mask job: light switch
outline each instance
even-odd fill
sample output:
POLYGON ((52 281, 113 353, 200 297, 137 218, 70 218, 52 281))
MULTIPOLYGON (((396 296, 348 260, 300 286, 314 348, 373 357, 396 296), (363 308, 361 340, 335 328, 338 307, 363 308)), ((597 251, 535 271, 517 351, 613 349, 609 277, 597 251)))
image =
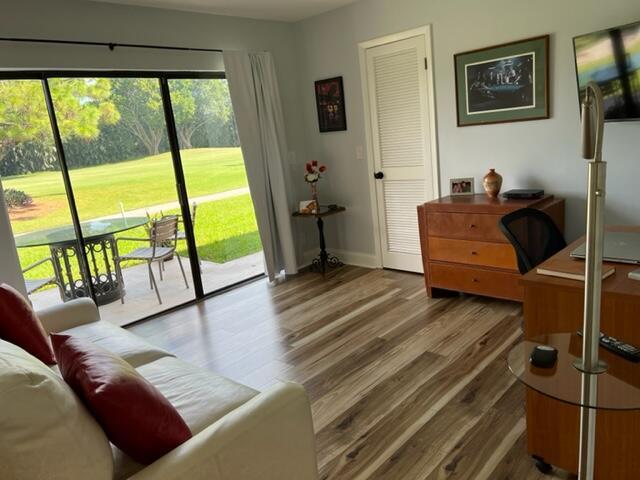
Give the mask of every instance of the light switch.
POLYGON ((358 145, 356 148, 356 159, 361 160, 365 159, 364 154, 364 149, 362 145, 358 145))

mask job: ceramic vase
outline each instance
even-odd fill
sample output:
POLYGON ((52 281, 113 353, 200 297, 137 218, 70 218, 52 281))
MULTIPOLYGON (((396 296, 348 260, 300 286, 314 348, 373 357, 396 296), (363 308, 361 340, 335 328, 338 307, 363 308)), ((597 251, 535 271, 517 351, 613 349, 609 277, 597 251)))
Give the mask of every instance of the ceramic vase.
POLYGON ((493 169, 489 169, 491 170, 484 176, 483 181, 483 186, 488 196, 492 198, 497 198, 501 188, 503 180, 502 176, 493 169))

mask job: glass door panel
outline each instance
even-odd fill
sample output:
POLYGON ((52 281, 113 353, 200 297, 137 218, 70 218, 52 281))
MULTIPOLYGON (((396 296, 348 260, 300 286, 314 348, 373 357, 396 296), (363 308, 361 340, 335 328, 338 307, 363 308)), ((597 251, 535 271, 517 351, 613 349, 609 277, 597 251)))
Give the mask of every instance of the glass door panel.
POLYGON ((177 223, 179 206, 175 178, 162 105, 158 78, 52 78, 50 84, 75 199, 85 238, 87 256, 102 318, 123 325, 191 300, 195 297, 187 250, 180 233, 167 235, 167 230, 173 233, 172 221, 177 223))
MULTIPOLYGON (((226 79, 169 79, 169 86, 191 214, 204 291, 211 292, 264 273, 263 255, 237 131, 226 79)), ((186 253, 186 240, 179 250, 186 253)), ((180 213, 178 208, 171 213, 180 213)))
POLYGON ((80 249, 76 237, 60 164, 57 156, 41 80, 0 80, 0 176, 6 204, 30 301, 37 310, 58 304, 73 298, 89 296, 81 274, 77 253, 80 249))

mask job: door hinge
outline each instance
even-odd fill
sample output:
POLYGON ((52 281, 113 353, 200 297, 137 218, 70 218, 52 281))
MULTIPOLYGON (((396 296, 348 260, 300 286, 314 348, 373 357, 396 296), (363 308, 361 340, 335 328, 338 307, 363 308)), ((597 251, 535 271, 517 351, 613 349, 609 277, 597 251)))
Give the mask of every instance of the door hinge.
POLYGON ((425 57, 424 60, 424 64, 425 70, 428 70, 428 64, 427 57, 425 57))

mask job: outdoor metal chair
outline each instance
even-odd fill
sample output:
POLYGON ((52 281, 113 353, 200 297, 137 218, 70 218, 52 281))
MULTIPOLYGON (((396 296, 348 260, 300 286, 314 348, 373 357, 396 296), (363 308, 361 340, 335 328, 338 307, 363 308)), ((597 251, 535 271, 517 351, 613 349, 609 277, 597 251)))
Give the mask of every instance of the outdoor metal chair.
MULTIPOLYGON (((174 216, 167 216, 152 221, 149 230, 149 238, 143 238, 121 237, 116 240, 116 243, 123 241, 134 241, 149 242, 149 247, 140 247, 130 252, 123 255, 118 255, 115 259, 117 266, 116 270, 122 275, 120 266, 123 261, 132 260, 139 260, 147 262, 151 289, 155 290, 159 303, 162 304, 162 301, 152 268, 152 262, 157 262, 161 281, 163 277, 162 269, 164 261, 174 256, 177 258, 187 290, 189 286, 186 275, 180 256, 176 253, 178 217, 174 216)), ((124 295, 120 301, 124 304, 124 295)))
MULTIPOLYGON (((40 289, 48 285, 59 285, 57 279, 55 275, 49 277, 33 279, 29 279, 25 278, 25 284, 28 296, 40 289)), ((55 272, 53 261, 51 257, 47 257, 32 264, 22 270, 22 273, 25 274, 35 268, 46 263, 50 263, 53 271, 55 272)))
MULTIPOLYGON (((192 206, 191 217, 193 229, 194 233, 195 231, 196 217, 197 207, 197 203, 193 201, 192 206)), ((186 240, 186 235, 185 231, 179 229, 178 234, 178 240, 186 240)), ((181 219, 179 222, 181 223, 181 219)))

